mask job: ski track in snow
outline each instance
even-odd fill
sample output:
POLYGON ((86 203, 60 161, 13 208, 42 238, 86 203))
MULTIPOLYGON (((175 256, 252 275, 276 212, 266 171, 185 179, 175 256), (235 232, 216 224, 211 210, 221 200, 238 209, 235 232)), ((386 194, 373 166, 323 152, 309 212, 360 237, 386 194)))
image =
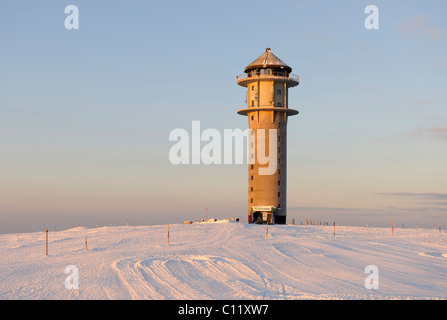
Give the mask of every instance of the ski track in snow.
POLYGON ((331 226, 269 226, 269 235, 266 239, 266 226, 225 221, 223 222, 170 225, 170 244, 167 243, 167 226, 157 226, 82 228, 49 232, 49 256, 45 257, 45 232, 0 235, 0 299, 230 299, 260 300, 265 299, 447 299, 447 236, 427 229, 396 229, 392 238, 390 228, 337 227, 335 238, 331 226), (376 265, 379 271, 379 290, 369 290, 365 288, 365 280, 368 275, 364 272, 366 265, 376 265), (65 289, 65 279, 69 276, 64 272, 67 265, 76 265, 79 271, 79 290, 65 289), (84 247, 84 237, 88 237, 88 251, 84 247))

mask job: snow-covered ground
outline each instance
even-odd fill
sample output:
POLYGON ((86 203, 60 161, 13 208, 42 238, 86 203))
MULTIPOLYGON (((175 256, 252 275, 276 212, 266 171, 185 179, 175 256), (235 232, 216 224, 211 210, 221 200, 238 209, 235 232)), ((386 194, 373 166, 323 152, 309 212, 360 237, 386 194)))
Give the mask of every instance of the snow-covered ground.
POLYGON ((45 256, 45 232, 0 235, 0 299, 421 299, 447 299, 447 235, 426 229, 396 229, 392 238, 391 228, 337 227, 335 238, 332 226, 270 226, 267 239, 265 225, 251 225, 229 221, 224 222, 169 225, 171 243, 167 242, 168 225, 128 227, 75 228, 70 230, 49 232, 49 255, 45 256), (369 265, 377 266, 379 273, 379 289, 365 289, 365 268, 369 265), (65 274, 65 268, 70 265, 78 267, 79 289, 66 289, 66 278, 75 274, 65 274), (85 251, 85 236, 89 248, 85 251))

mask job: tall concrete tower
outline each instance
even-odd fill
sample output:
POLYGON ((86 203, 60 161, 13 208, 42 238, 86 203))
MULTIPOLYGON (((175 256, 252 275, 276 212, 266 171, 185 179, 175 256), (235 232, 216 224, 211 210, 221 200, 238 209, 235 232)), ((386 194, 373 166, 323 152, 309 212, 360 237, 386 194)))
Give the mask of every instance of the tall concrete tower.
POLYGON ((298 76, 291 74, 292 68, 276 57, 268 47, 263 54, 245 68, 243 75, 237 77, 237 84, 247 88, 246 97, 247 108, 238 111, 238 114, 247 116, 250 130, 249 135, 254 135, 249 140, 250 155, 248 173, 248 223, 268 223, 285 224, 287 213, 287 128, 288 117, 298 114, 298 110, 290 109, 288 103, 288 89, 299 84, 298 76), (275 139, 277 143, 275 160, 277 165, 276 170, 271 174, 261 174, 259 169, 265 167, 266 163, 259 163, 257 155, 260 142, 264 144, 265 155, 273 156, 269 154, 271 139, 275 139), (270 131, 277 134, 273 136, 269 134, 270 131), (263 136, 258 132, 264 131, 263 136))

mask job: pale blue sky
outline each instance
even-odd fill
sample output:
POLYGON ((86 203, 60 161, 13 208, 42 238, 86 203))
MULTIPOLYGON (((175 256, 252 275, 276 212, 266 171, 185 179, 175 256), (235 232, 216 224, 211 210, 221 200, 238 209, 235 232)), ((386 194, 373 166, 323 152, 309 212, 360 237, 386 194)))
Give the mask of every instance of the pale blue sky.
POLYGON ((289 104, 301 113, 288 121, 288 216, 299 221, 309 218, 352 224, 389 225, 394 218, 396 224, 432 226, 435 221, 447 222, 447 42, 446 1, 244 1, 8 1, 0 5, 0 232, 17 232, 86 225, 124 224, 127 218, 138 224, 179 222, 203 217, 208 206, 208 216, 220 217, 239 216, 245 221, 247 201, 247 169, 245 165, 174 166, 169 163, 169 132, 176 128, 190 129, 192 120, 200 120, 202 128, 247 128, 246 118, 235 113, 244 106, 245 89, 236 86, 236 76, 268 47, 300 76, 300 85, 290 90, 289 104), (79 6, 80 30, 66 30, 64 7, 71 4, 79 6), (369 3, 379 7, 379 30, 364 29, 365 8, 369 3))

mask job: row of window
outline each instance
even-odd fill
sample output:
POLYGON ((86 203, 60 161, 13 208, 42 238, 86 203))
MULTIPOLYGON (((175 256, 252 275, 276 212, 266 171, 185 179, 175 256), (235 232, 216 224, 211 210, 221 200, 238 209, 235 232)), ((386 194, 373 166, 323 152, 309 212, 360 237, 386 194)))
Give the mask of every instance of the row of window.
MULTIPOLYGON (((252 152, 250 155, 251 160, 252 159, 254 159, 254 155, 252 152)), ((278 164, 281 164, 281 160, 282 159, 278 158, 278 164)), ((278 152, 280 152, 280 148, 277 149, 279 149, 278 152)))
MULTIPOLYGON (((254 177, 255 176, 251 175, 251 181, 253 181, 254 177)), ((280 180, 278 180, 278 184, 280 187, 281 183, 280 180)), ((280 174, 280 169, 278 169, 278 174, 280 174)), ((251 169, 253 169, 253 165, 251 165, 251 169)))
MULTIPOLYGON (((254 169, 254 165, 252 163, 250 166, 251 171, 252 170, 254 169)), ((277 169, 278 173, 279 176, 281 173, 281 169, 277 169)), ((253 180, 253 176, 251 176, 251 180, 253 180)))
MULTIPOLYGON (((281 106, 282 106, 280 102, 278 102, 276 106, 276 107, 281 108, 281 106)), ((255 107, 255 102, 256 101, 252 100, 252 107, 255 107)))
MULTIPOLYGON (((282 93, 281 89, 277 89, 277 95, 281 95, 282 93)), ((253 84, 251 87, 252 92, 253 91, 255 91, 255 87, 253 84)))
MULTIPOLYGON (((280 198, 281 194, 280 196, 280 192, 278 192, 278 198, 280 198)), ((251 200, 251 203, 253 203, 253 198, 249 199, 251 200)))
MULTIPOLYGON (((250 144, 251 148, 254 148, 254 143, 252 143, 250 144)), ((278 153, 282 152, 281 151, 281 149, 279 146, 278 148, 278 153)), ((278 139, 278 142, 280 142, 280 139, 278 139)), ((253 157, 253 153, 251 157, 252 159, 253 157)), ((279 136, 278 138, 280 138, 279 136)))
MULTIPOLYGON (((282 95, 282 91, 281 89, 277 89, 277 95, 282 95)), ((255 87, 253 84, 251 87, 252 92, 253 91, 255 91, 255 87)), ((277 104, 277 107, 281 107, 281 103, 279 101, 277 104)), ((252 105, 254 108, 255 104, 255 102, 253 99, 252 101, 252 105)), ((255 99, 257 99, 256 97, 255 99)))
MULTIPOLYGON (((278 121, 278 128, 281 128, 281 123, 282 122, 278 121)), ((253 121, 254 120, 254 116, 252 114, 250 119, 253 121)), ((254 130, 251 130, 251 135, 255 134, 254 133, 254 130)), ((280 141, 280 137, 278 135, 278 142, 280 141)))

